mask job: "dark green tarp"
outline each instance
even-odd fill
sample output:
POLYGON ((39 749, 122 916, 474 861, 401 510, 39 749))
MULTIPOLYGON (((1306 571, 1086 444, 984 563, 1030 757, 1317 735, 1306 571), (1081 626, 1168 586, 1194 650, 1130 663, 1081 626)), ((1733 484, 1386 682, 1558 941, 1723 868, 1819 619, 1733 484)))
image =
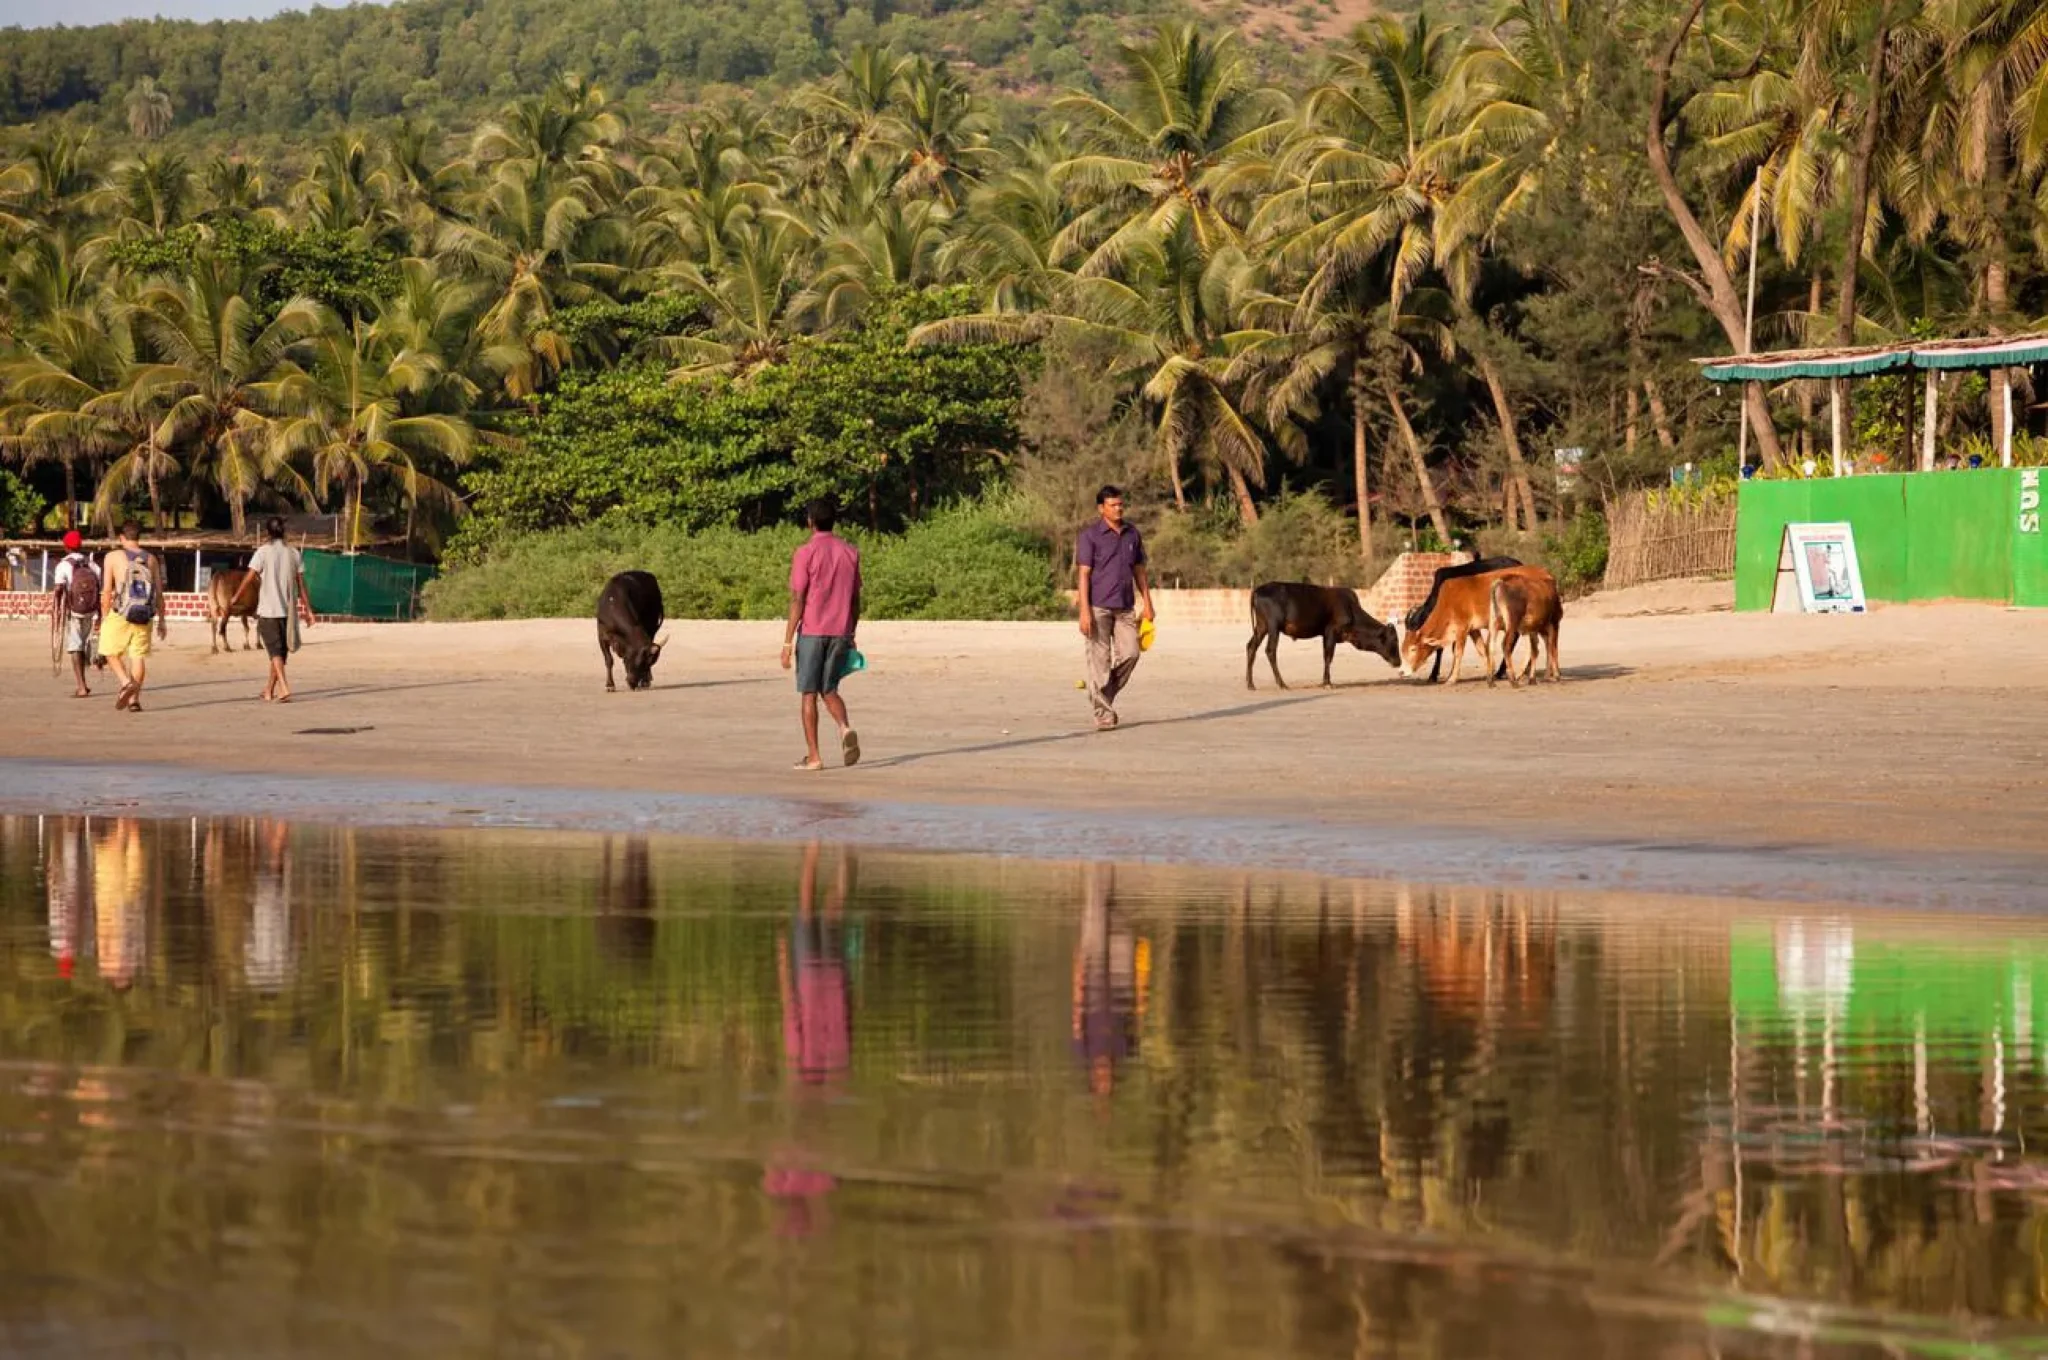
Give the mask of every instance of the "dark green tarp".
POLYGON ((430 566, 397 562, 365 554, 352 555, 316 550, 304 550, 302 556, 309 603, 316 614, 383 621, 412 620, 420 615, 420 588, 438 573, 430 566))

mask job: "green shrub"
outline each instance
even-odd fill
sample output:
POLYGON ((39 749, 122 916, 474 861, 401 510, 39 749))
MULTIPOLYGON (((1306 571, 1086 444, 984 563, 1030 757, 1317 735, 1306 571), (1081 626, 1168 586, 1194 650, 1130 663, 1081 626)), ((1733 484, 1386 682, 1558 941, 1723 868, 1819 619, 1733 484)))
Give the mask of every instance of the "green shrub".
MULTIPOLYGON (((667 614, 674 618, 773 619, 786 612, 789 559, 806 534, 793 526, 748 532, 716 527, 693 533, 675 527, 613 522, 511 537, 478 560, 458 564, 425 588, 427 614, 437 620, 588 616, 605 581, 618 570, 647 569, 661 582, 667 614)), ((863 550, 864 616, 881 619, 1032 619, 1064 616, 1068 607, 1054 591, 1047 548, 1009 523, 1002 505, 971 504, 937 513, 900 535, 873 535, 846 527, 845 534, 863 550)))
POLYGON ((11 472, 0 470, 0 535, 29 533, 40 527, 42 519, 50 507, 44 498, 11 472))

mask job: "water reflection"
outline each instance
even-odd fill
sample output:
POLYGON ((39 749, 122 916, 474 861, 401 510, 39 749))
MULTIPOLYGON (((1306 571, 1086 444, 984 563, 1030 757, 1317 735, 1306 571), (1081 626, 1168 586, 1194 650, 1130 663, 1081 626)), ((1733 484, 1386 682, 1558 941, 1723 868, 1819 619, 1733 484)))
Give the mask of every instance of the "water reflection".
POLYGON ((2025 922, 1802 913, 1496 891, 1444 891, 1101 864, 1043 865, 549 834, 359 832, 266 820, 195 821, 0 819, 0 1351, 41 1356, 107 1349, 238 1355, 711 1353, 1125 1355, 1817 1355, 1938 1353, 1962 1340, 2029 1355, 2048 1296, 2044 982, 2048 935, 2025 922))

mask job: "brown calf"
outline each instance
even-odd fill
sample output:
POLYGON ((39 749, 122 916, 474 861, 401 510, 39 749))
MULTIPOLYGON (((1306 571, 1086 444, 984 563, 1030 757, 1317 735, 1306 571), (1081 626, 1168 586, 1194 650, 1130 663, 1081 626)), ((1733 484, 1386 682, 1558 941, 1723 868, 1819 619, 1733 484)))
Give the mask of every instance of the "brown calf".
MULTIPOLYGON (((1539 570, 1524 570, 1503 572, 1494 578, 1489 598, 1488 653, 1490 662, 1492 634, 1499 633, 1503 640, 1502 664, 1512 688, 1532 678, 1540 643, 1547 652, 1547 676, 1553 684, 1560 680, 1558 641, 1563 609, 1554 579, 1539 570), (1519 638, 1530 638, 1528 663, 1518 681, 1513 664, 1513 654, 1519 638)), ((1488 684, 1494 684, 1494 676, 1489 673, 1488 684)))
POLYGON ((227 643, 227 628, 230 618, 240 618, 243 624, 244 650, 251 650, 250 628, 258 607, 260 574, 244 568, 228 568, 215 571, 209 584, 207 610, 212 653, 234 649, 227 643))
POLYGON ((1477 640, 1484 660, 1489 684, 1493 682, 1495 672, 1491 648, 1493 586, 1502 579, 1525 579, 1546 584, 1554 596, 1554 579, 1542 568, 1516 567, 1442 582, 1434 608, 1420 626, 1409 629, 1401 641, 1402 673, 1412 678, 1437 649, 1450 648, 1450 668, 1442 683, 1456 684, 1467 642, 1477 640))

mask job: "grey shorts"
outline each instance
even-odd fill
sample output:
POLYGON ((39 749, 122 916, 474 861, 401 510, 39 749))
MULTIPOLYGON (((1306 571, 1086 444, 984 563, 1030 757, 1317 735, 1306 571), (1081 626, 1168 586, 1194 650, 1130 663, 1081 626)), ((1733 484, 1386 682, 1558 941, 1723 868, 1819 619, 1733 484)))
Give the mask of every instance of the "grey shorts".
POLYGON ((259 617, 257 621, 257 634, 269 658, 282 661, 288 658, 287 620, 281 617, 275 618, 259 617))
POLYGON ((800 635, 795 648, 795 670, 798 693, 803 694, 836 694, 842 668, 852 640, 846 636, 800 635))
POLYGON ((96 615, 83 615, 67 612, 64 620, 62 648, 66 654, 81 653, 90 654, 97 640, 99 621, 96 615))

